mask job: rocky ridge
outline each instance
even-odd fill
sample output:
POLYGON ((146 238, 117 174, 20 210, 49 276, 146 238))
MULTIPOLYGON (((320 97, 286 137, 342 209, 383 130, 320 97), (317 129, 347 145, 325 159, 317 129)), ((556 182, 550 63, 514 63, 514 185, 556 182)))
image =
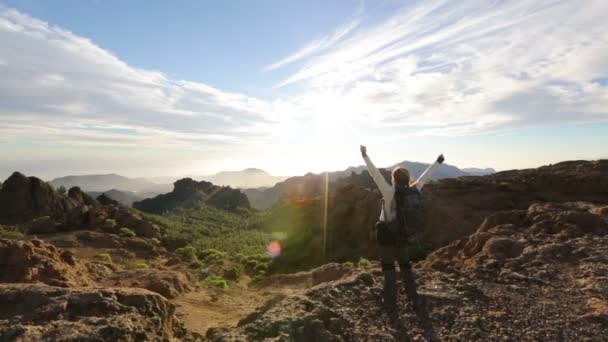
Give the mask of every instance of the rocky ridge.
POLYGON ((250 208, 249 200, 240 190, 217 186, 205 181, 196 181, 189 178, 185 178, 175 182, 173 191, 169 193, 156 196, 156 197, 134 202, 133 207, 142 211, 159 214, 178 208, 188 208, 203 204, 209 205, 219 209, 234 211, 238 208, 250 208))

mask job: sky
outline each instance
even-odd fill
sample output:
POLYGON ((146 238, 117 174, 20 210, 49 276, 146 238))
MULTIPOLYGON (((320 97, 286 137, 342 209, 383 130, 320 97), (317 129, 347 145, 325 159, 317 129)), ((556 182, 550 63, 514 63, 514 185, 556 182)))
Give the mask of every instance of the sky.
POLYGON ((362 164, 358 145, 366 144, 371 158, 381 167, 405 160, 431 162, 442 152, 447 163, 461 167, 492 167, 498 170, 534 167, 565 160, 608 158, 608 6, 604 0, 572 1, 538 0, 444 1, 208 1, 0 0, 0 179, 17 170, 47 179, 64 175, 114 173, 135 177, 204 174, 255 167, 277 175, 293 175, 339 169, 362 164))

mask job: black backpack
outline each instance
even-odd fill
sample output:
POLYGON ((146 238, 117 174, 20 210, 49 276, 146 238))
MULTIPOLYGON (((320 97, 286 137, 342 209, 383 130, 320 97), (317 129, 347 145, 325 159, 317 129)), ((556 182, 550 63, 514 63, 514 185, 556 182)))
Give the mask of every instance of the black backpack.
MULTIPOLYGON (((420 229, 423 225, 423 214, 424 204, 422 196, 417 187, 397 187, 394 196, 394 201, 396 208, 396 218, 389 222, 383 221, 379 221, 375 226, 377 235, 377 239, 380 245, 401 245, 406 243, 412 232, 420 229)), ((381 205, 384 206, 384 200, 381 200, 381 205)))

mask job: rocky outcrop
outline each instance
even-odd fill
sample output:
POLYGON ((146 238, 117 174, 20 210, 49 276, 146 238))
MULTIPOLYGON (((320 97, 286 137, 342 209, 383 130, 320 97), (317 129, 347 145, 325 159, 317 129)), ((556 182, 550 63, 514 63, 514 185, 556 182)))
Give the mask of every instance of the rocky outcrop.
POLYGON ((139 237, 160 239, 162 235, 161 227, 143 218, 138 214, 108 198, 100 197, 101 202, 94 200, 78 187, 70 188, 66 195, 56 191, 48 184, 35 177, 26 177, 16 171, 12 176, 7 179, 0 191, 0 222, 23 225, 25 231, 30 234, 47 234, 65 231, 89 229, 90 230, 103 230, 110 233, 120 233, 120 228, 128 228, 134 231, 139 237))
POLYGON ((38 217, 49 216, 56 219, 62 219, 66 212, 76 207, 77 203, 69 197, 57 193, 51 186, 39 179, 34 177, 27 177, 16 171, 5 181, 0 189, 0 220, 9 223, 23 223, 38 217))
POLYGON ((66 287, 90 284, 90 280, 85 266, 76 260, 71 252, 61 250, 50 244, 41 240, 16 240, 0 239, 0 282, 17 283, 44 283, 49 285, 66 287))
POLYGON ((285 341, 528 341, 602 341, 608 331, 608 227, 607 206, 581 202, 569 203, 534 203, 523 211, 505 211, 488 217, 473 234, 433 253, 416 267, 420 293, 426 303, 418 310, 414 310, 401 292, 397 311, 391 316, 382 307, 382 277, 379 268, 371 271, 359 270, 342 279, 323 283, 301 294, 288 296, 283 299, 271 301, 240 321, 236 328, 227 327, 210 329, 206 336, 213 341, 270 340, 285 341))
POLYGON ((0 284, 0 336, 0 340, 5 341, 184 341, 195 340, 195 336, 187 334, 181 323, 175 318, 175 307, 163 297, 155 293, 142 289, 69 289, 43 285, 21 284, 0 284))
POLYGON ((195 287, 196 281, 188 272, 184 272, 169 270, 145 269, 137 269, 133 270, 125 270, 113 273, 106 281, 113 286, 126 287, 133 287, 144 288, 162 295, 166 298, 171 299, 176 297, 181 294, 192 291, 195 287))
POLYGON ((134 208, 147 212, 160 214, 178 208, 187 208, 194 207, 201 204, 206 204, 221 209, 233 211, 240 207, 249 208, 250 206, 248 199, 240 190, 216 186, 209 182, 203 181, 198 182, 189 178, 185 178, 175 182, 173 191, 169 193, 161 195, 148 199, 133 203, 134 208))

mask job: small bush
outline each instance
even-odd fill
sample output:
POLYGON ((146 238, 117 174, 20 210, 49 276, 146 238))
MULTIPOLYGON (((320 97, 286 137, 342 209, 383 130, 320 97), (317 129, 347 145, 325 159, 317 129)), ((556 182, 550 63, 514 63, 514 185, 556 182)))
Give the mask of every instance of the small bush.
POLYGON ((144 262, 140 262, 134 261, 132 262, 130 262, 124 265, 126 269, 147 269, 150 267, 148 263, 144 262))
POLYGON ((251 281, 254 284, 258 283, 260 280, 264 278, 266 274, 263 272, 259 274, 254 276, 251 281))
POLYGON ((150 241, 154 246, 160 246, 161 244, 160 240, 157 238, 151 238, 150 241))
POLYGON ((240 265, 236 265, 225 271, 225 272, 224 276, 228 279, 232 280, 236 280, 239 278, 241 271, 242 270, 240 265))
POLYGON ((197 249, 192 246, 184 246, 186 247, 182 247, 175 250, 175 254, 176 254, 180 257, 182 261, 192 263, 190 262, 198 261, 198 259, 196 255, 196 250, 197 249))
POLYGON ((6 230, 0 229, 0 238, 12 239, 16 240, 25 238, 25 234, 23 232, 15 230, 6 230))
POLYGON ((197 254, 198 258, 204 260, 208 262, 211 262, 221 260, 225 258, 227 254, 216 249, 205 249, 197 254))
POLYGON ((245 263, 245 267, 249 272, 254 270, 260 263, 256 260, 246 260, 245 263))
POLYGON ((107 263, 112 263, 112 259, 110 254, 108 253, 100 253, 96 255, 95 258, 99 261, 107 263))
POLYGON ((115 228, 117 224, 115 220, 111 219, 106 219, 103 224, 102 227, 102 228, 107 229, 113 229, 115 228))
POLYGON ((349 267, 350 268, 354 267, 354 263, 349 261, 350 262, 345 262, 342 264, 346 267, 349 267))
POLYGON ((237 262, 242 263, 245 259, 245 255, 244 255, 241 253, 237 253, 237 254, 233 256, 233 260, 235 260, 237 262))
POLYGON ((131 229, 126 227, 123 227, 119 229, 121 235, 127 237, 136 237, 136 233, 132 230, 131 229))
POLYGON ((219 276, 210 275, 203 280, 201 282, 202 285, 209 287, 214 287, 218 288, 227 289, 228 288, 228 284, 226 280, 223 277, 219 276))
POLYGON ((362 257, 359 259, 358 266, 362 268, 366 268, 370 267, 370 263, 368 259, 362 257))
POLYGON ((67 192, 66 188, 62 185, 57 189, 57 192, 63 195, 65 195, 67 192))
POLYGON ((189 267, 193 269, 200 269, 204 267, 204 265, 201 261, 197 260, 195 260, 189 264, 189 267))
POLYGON ((268 264, 266 263, 259 263, 258 265, 254 267, 253 272, 254 270, 254 274, 259 275, 257 274, 266 273, 268 270, 268 264))

